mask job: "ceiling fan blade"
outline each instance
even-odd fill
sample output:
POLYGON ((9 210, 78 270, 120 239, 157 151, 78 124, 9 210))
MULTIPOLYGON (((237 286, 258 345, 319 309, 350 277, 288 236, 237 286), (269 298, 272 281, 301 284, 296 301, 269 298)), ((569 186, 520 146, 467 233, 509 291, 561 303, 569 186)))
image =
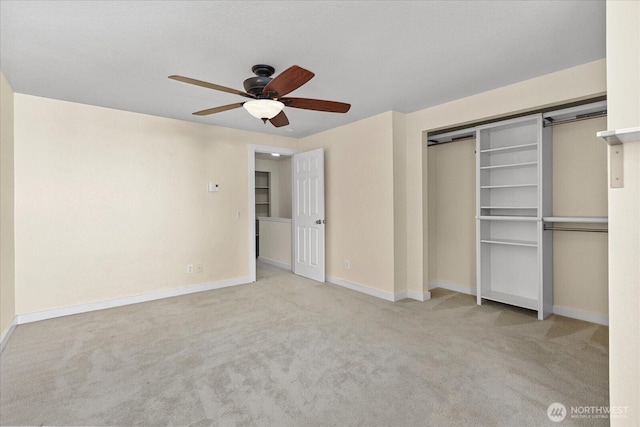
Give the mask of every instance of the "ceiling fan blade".
POLYGON ((248 93, 244 92, 234 89, 211 83, 191 78, 178 75, 172 75, 168 78, 175 80, 207 88, 230 93, 250 98, 255 98, 254 96, 248 93))
POLYGON ((281 73, 270 81, 263 89, 263 94, 267 96, 281 97, 293 91, 308 82, 315 74, 312 72, 298 66, 294 65, 281 73))
POLYGON ((340 113, 344 113, 348 112, 351 106, 350 104, 340 102, 323 100, 304 98, 288 98, 279 100, 289 107, 319 111, 340 113))
POLYGON ((236 104, 231 104, 212 108, 192 113, 195 115, 202 116, 203 116, 221 112, 241 107, 245 103, 234 103, 236 104))
POLYGON ((277 115, 269 120, 275 127, 279 127, 286 126, 289 124, 289 120, 283 110, 277 115))

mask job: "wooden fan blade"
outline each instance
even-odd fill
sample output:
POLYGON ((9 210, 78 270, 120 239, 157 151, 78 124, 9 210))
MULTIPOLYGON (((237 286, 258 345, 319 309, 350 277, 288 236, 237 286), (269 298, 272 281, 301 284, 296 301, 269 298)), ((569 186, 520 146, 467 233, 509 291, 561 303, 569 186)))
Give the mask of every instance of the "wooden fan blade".
POLYGON ((294 65, 284 71, 274 78, 264 87, 263 92, 264 95, 272 97, 281 97, 293 91, 303 85, 314 77, 314 73, 298 66, 294 65))
POLYGON ((289 124, 289 120, 283 110, 277 115, 268 121, 270 121, 275 127, 280 127, 285 126, 289 124))
POLYGON ((195 115, 202 116, 203 116, 221 112, 241 107, 245 103, 234 103, 236 104, 231 104, 212 108, 192 113, 195 115))
POLYGON ((168 78, 175 80, 207 88, 230 93, 250 98, 255 98, 254 96, 248 93, 244 92, 234 89, 211 83, 191 78, 178 75, 172 75, 168 78))
POLYGON ((350 104, 340 102, 305 98, 287 98, 285 99, 279 99, 288 107, 320 111, 340 113, 344 113, 348 112, 351 106, 350 104))

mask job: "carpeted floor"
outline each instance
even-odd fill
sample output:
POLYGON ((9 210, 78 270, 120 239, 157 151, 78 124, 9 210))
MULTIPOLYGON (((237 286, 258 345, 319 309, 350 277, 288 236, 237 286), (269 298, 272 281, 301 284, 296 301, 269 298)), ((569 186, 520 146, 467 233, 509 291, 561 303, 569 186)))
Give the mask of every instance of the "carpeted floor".
MULTIPOLYGON (((50 320, 18 326, 0 358, 0 423, 4 425, 219 426, 444 426, 453 425, 528 426, 558 425, 547 417, 547 407, 555 401, 570 406, 608 406, 608 328, 557 316, 539 322, 531 312, 489 302, 477 307, 475 297, 442 290, 433 290, 430 302, 406 301, 391 303, 328 284, 320 284, 268 266, 258 266, 258 283, 50 320)), ((568 416, 561 425, 608 425, 608 419, 573 419, 568 416)))

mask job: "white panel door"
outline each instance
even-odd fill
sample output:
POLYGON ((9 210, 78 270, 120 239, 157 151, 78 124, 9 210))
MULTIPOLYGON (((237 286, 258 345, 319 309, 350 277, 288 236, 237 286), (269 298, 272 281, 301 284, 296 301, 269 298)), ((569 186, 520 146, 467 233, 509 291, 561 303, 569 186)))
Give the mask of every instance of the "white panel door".
POLYGON ((322 282, 325 280, 325 229, 324 206, 324 155, 323 148, 294 155, 292 163, 293 169, 293 184, 294 190, 293 198, 294 210, 293 214, 294 226, 294 273, 303 276, 322 282))

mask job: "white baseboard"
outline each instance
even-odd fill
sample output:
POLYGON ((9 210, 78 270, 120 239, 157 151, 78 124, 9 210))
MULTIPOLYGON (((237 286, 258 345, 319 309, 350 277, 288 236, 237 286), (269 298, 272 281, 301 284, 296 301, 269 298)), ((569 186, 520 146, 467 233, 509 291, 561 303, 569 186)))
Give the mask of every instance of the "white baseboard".
POLYGON ((407 294, 407 298, 408 298, 424 302, 428 300, 432 297, 431 296, 430 292, 420 293, 421 292, 408 291, 407 294))
POLYGON ((408 297, 408 293, 407 291, 403 291, 394 294, 394 302, 397 301, 398 301, 409 298, 408 297))
POLYGON ((609 326, 609 316, 591 313, 566 307, 559 306, 553 305, 553 314, 589 322, 606 326, 609 326))
POLYGON ((3 331, 2 330, 2 334, 0 337, 0 353, 4 349, 17 325, 17 319, 15 316, 14 318, 9 326, 3 331))
POLYGON ((17 324, 21 324, 82 313, 117 307, 145 302, 205 291, 251 283, 251 277, 244 277, 224 280, 216 282, 212 282, 145 294, 133 296, 66 307, 18 315, 16 316, 17 324))
POLYGON ((476 296, 477 292, 475 287, 471 288, 467 286, 441 281, 436 281, 429 284, 428 289, 431 290, 437 288, 441 288, 461 293, 476 296))
POLYGON ((292 269, 291 264, 289 264, 278 261, 271 259, 258 256, 257 261, 266 264, 290 271, 292 271, 292 269))
MULTIPOLYGON (((596 314, 566 307, 558 306, 554 305, 552 310, 553 314, 607 326, 609 325, 609 317, 605 315, 596 314)), ((476 288, 470 288, 466 286, 440 281, 436 281, 429 284, 429 289, 441 288, 457 292, 476 296, 477 293, 476 288)))
POLYGON ((420 301, 425 301, 431 298, 430 292, 422 293, 410 291, 404 291, 395 293, 391 293, 371 288, 364 285, 333 276, 326 275, 325 280, 330 283, 343 287, 388 301, 394 302, 409 298, 420 301))
POLYGON ((393 302, 397 301, 396 295, 400 296, 400 294, 394 294, 387 292, 371 288, 364 285, 353 282, 340 278, 334 276, 326 275, 325 280, 330 283, 350 289, 359 292, 372 296, 393 302))

